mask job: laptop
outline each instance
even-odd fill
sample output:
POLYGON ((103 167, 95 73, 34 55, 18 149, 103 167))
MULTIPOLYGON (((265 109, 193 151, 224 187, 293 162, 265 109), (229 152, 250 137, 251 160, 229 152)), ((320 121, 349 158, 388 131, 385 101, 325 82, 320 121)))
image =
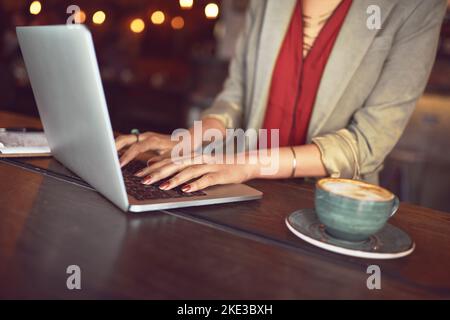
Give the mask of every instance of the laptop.
POLYGON ((145 186, 133 175, 146 164, 134 162, 123 170, 120 167, 113 134, 91 34, 84 25, 59 25, 49 26, 16 27, 17 35, 45 133, 53 156, 65 166, 76 174, 122 210, 136 213, 167 209, 227 203, 258 199, 262 197, 262 193, 248 186, 242 184, 212 187, 193 194, 185 194, 181 190, 163 191, 156 186, 145 186))

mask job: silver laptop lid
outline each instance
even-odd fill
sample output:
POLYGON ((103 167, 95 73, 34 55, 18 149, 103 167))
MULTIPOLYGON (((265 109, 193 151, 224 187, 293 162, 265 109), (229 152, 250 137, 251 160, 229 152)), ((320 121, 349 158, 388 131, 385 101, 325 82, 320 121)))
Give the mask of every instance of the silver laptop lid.
POLYGON ((38 109, 51 150, 55 158, 86 181, 107 198, 123 210, 127 212, 129 205, 115 146, 113 134, 91 35, 88 29, 81 25, 62 25, 60 26, 47 26, 17 27, 17 34, 38 109))

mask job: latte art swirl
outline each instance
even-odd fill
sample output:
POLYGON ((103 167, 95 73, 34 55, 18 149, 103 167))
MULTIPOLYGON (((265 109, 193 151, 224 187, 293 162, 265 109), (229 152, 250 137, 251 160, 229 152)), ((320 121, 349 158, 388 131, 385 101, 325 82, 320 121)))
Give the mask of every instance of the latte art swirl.
POLYGON ((380 187, 363 182, 359 181, 340 179, 324 179, 319 182, 319 186, 326 191, 342 196, 364 201, 389 201, 393 199, 394 195, 387 190, 380 187))

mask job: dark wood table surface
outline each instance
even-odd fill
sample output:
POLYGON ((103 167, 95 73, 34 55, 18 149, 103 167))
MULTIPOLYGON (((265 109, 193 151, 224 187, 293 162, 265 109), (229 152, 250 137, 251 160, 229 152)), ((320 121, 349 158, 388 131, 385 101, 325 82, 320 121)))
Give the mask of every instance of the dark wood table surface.
MULTIPOLYGON (((313 207, 314 185, 301 181, 254 181, 249 184, 264 192, 264 198, 259 201, 157 212, 134 215, 122 212, 92 189, 27 169, 29 165, 47 169, 58 174, 68 174, 67 170, 53 158, 0 160, 0 298, 55 298, 228 299, 309 299, 314 298, 337 299, 450 299, 450 214, 435 211, 404 203, 391 223, 407 231, 415 241, 417 248, 411 256, 402 259, 387 261, 357 259, 334 254, 314 247, 293 236, 285 226, 284 218, 297 209, 313 207), (81 290, 69 291, 66 286, 68 265, 78 265, 81 269, 81 290), (366 285, 369 265, 377 265, 381 268, 382 290, 369 290, 366 285)), ((41 126, 37 119, 0 112, 0 126, 41 126)))

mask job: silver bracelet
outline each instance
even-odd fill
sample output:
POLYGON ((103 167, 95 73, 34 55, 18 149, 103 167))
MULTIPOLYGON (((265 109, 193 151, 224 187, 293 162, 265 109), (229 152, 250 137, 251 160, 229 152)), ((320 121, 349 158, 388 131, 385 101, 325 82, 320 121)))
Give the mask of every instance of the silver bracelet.
POLYGON ((296 153, 294 147, 291 147, 291 149, 293 156, 293 164, 292 162, 293 166, 291 176, 291 178, 294 178, 296 173, 297 165, 297 158, 296 153))

